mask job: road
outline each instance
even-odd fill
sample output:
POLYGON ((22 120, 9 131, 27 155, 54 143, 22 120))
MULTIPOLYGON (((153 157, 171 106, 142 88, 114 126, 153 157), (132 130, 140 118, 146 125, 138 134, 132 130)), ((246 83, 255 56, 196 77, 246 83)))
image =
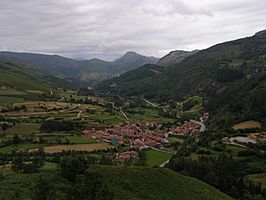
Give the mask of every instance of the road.
MULTIPOLYGON (((156 108, 160 108, 159 109, 161 108, 157 105, 145 99, 144 100, 145 102, 156 108)), ((167 112, 163 107, 162 111, 163 109, 163 112, 167 113, 167 112)))
POLYGON ((126 120, 130 121, 126 114, 124 113, 121 107, 119 107, 120 111, 126 120))
POLYGON ((164 168, 166 164, 168 164, 170 160, 168 160, 159 165, 159 167, 164 168))
POLYGON ((78 116, 77 114, 77 118, 80 118, 82 111, 79 111, 78 116))
POLYGON ((195 120, 191 120, 189 121, 200 125, 201 127, 200 132, 204 132, 206 129, 206 127, 204 123, 203 122, 203 118, 200 118, 200 122, 195 120))
POLYGON ((155 104, 145 99, 144 100, 144 101, 154 107, 158 108, 158 105, 155 104))

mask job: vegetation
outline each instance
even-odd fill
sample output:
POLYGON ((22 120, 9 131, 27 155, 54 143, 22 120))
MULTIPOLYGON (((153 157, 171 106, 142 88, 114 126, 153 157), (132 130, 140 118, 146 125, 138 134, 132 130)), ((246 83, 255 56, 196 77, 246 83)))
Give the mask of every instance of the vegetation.
POLYGON ((59 171, 55 170, 43 172, 36 174, 7 174, 2 182, 4 183, 0 190, 0 194, 5 200, 14 199, 14 196, 22 200, 30 198, 37 199, 45 199, 49 198, 62 199, 75 199, 79 200, 84 199, 121 199, 149 199, 151 200, 164 199, 168 200, 178 198, 186 200, 201 199, 211 200, 216 199, 226 200, 232 199, 206 184, 195 179, 183 176, 168 169, 151 168, 141 167, 125 167, 103 166, 92 166, 87 169, 86 162, 66 156, 61 162, 59 171))
POLYGON ((165 162, 171 158, 172 156, 172 154, 170 153, 161 152, 156 150, 148 150, 146 153, 147 160, 146 162, 148 166, 154 167, 158 166, 157 167, 161 164, 165 162))
POLYGON ((266 98, 265 85, 265 57, 266 53, 265 38, 265 32, 264 34, 229 42, 219 44, 205 50, 200 51, 188 57, 181 62, 163 69, 155 65, 144 66, 135 70, 130 71, 116 78, 101 83, 96 87, 97 91, 104 93, 109 93, 127 96, 143 96, 146 98, 154 99, 161 102, 172 99, 181 99, 186 96, 191 96, 198 95, 206 99, 204 107, 215 116, 210 123, 214 126, 225 127, 230 127, 234 124, 246 120, 258 120, 265 121, 265 102, 266 98))

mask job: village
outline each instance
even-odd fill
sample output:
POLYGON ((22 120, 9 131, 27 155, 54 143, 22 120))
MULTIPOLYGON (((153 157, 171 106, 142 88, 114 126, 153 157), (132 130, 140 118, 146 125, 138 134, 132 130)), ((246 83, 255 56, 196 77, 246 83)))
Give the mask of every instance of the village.
MULTIPOLYGON (((115 146, 128 147, 130 150, 118 153, 116 159, 119 160, 128 160, 137 156, 137 152, 134 150, 139 150, 147 148, 156 148, 158 149, 168 142, 168 135, 177 135, 186 136, 194 134, 198 134, 201 130, 202 126, 198 123, 190 121, 186 121, 181 125, 171 129, 164 130, 160 130, 160 126, 157 122, 153 121, 138 121, 130 123, 129 122, 117 124, 103 130, 95 130, 95 128, 87 130, 85 130, 82 132, 85 137, 89 137, 97 140, 109 143, 115 146)), ((92 124, 96 125, 99 123, 95 122, 92 124)))

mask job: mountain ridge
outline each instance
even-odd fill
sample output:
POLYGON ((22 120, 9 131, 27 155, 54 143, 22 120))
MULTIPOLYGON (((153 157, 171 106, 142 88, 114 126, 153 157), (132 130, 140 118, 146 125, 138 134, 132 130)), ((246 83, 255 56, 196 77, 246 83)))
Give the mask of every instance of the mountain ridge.
POLYGON ((265 81, 266 77, 266 34, 263 32, 253 36, 222 43, 218 44, 187 57, 179 63, 166 67, 159 73, 154 73, 151 75, 143 76, 137 81, 127 79, 127 76, 134 77, 138 71, 134 70, 121 75, 119 78, 112 79, 99 84, 95 87, 98 92, 129 96, 141 96, 159 101, 167 101, 173 99, 181 99, 187 96, 199 95, 206 99, 205 108, 220 117, 221 122, 225 118, 224 113, 227 113, 225 124, 228 126, 233 123, 243 120, 254 119, 266 120, 266 116, 260 114, 262 110, 266 112, 266 85, 265 81), (226 101, 221 101, 225 95, 231 108, 227 105, 226 101), (260 95, 261 91, 265 91, 264 95, 260 95), (239 102, 236 108, 235 102, 239 102), (241 115, 238 111, 241 110, 241 115), (260 111, 256 108, 259 107, 260 111))
POLYGON ((52 73, 57 76, 65 78, 69 78, 80 79, 86 81, 93 85, 96 82, 110 78, 127 71, 138 67, 144 64, 155 63, 158 59, 154 57, 149 57, 138 54, 134 52, 128 52, 119 58, 114 62, 110 62, 95 58, 87 60, 77 60, 57 55, 51 55, 35 53, 13 52, 5 51, 0 52, 0 57, 20 62, 24 64, 29 64, 41 69, 46 70, 52 73))
POLYGON ((195 52, 196 54, 199 50, 188 51, 180 50, 176 50, 169 52, 169 53, 161 58, 160 59, 160 60, 155 64, 163 66, 168 66, 179 63, 187 57, 194 54, 195 52))

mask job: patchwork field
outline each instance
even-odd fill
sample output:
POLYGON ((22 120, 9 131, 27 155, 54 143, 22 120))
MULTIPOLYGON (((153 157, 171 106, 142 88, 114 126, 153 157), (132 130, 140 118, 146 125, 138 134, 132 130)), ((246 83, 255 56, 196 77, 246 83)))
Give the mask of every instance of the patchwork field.
MULTIPOLYGON (((88 144, 83 144, 65 145, 60 145, 50 146, 44 147, 44 151, 47 153, 56 153, 64 151, 85 151, 89 152, 99 150, 105 150, 109 148, 114 148, 110 144, 102 142, 98 143, 88 144)), ((35 151, 37 149, 31 149, 31 151, 35 151)))
POLYGON ((17 145, 11 145, 3 147, 0 148, 0 153, 6 154, 10 154, 13 151, 19 151, 32 149, 34 149, 32 148, 37 149, 48 145, 46 144, 19 144, 17 145))

